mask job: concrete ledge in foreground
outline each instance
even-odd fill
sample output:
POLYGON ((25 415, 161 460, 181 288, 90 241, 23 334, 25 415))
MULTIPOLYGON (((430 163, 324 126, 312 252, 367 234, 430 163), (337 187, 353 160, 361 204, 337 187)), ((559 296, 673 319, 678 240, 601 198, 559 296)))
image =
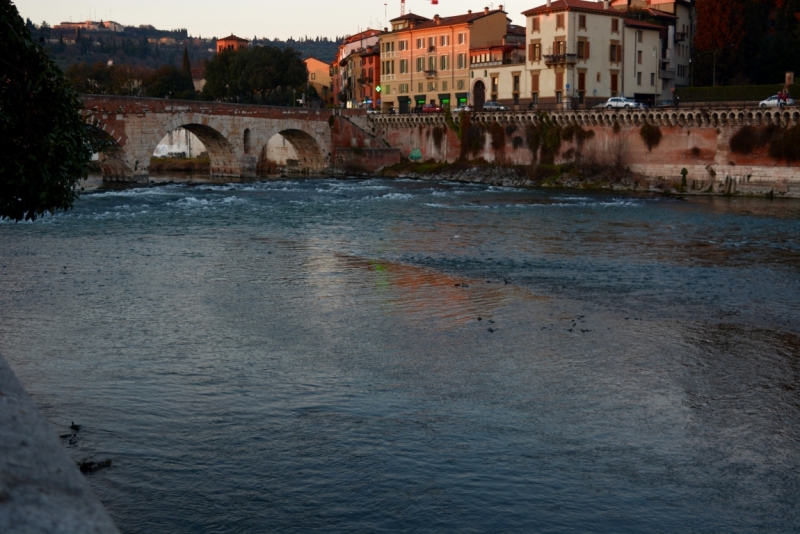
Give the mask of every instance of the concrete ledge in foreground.
POLYGON ((7 362, 0 355, 0 532, 5 534, 120 533, 110 517, 75 464, 69 457, 50 426, 19 382, 7 362))

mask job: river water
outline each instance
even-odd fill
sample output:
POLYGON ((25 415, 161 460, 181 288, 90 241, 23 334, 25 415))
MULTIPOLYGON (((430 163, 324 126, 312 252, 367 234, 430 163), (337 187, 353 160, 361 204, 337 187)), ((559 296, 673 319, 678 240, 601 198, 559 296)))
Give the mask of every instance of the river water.
POLYGON ((176 184, 147 188, 89 192, 70 211, 29 224, 0 223, 0 349, 58 433, 67 433, 71 420, 84 426, 72 441, 62 440, 72 458, 112 459, 112 468, 87 475, 94 489, 125 533, 173 532, 798 532, 800 519, 800 202, 760 199, 700 198, 684 200, 623 194, 522 190, 473 185, 403 181, 307 179, 245 184, 176 184))

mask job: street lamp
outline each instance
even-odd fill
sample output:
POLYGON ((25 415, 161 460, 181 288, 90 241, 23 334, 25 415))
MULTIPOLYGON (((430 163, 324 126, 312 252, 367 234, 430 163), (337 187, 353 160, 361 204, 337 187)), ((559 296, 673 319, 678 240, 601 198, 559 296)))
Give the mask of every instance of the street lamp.
MULTIPOLYGON (((713 62, 712 87, 716 87, 716 57, 717 53, 723 50, 734 46, 734 43, 730 43, 717 49, 696 54, 696 58, 710 53, 713 54, 713 62)), ((694 62, 690 57, 690 63, 694 62)), ((693 67, 692 72, 693 74, 693 67)))
POLYGON ((653 55, 655 59, 656 66, 655 73, 654 101, 654 105, 653 108, 657 108, 658 104, 658 89, 660 78, 659 74, 660 63, 659 58, 657 52, 657 46, 653 46, 653 55))

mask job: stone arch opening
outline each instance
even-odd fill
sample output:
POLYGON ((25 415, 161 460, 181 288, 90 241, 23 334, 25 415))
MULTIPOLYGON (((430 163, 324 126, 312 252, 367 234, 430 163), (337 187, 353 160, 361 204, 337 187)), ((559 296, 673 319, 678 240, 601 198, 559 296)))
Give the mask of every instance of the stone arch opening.
POLYGON ((313 136, 301 130, 293 129, 287 129, 279 132, 271 137, 261 151, 258 166, 260 170, 282 167, 291 172, 299 172, 303 173, 324 171, 328 164, 321 148, 313 136))
POLYGON ((92 159, 92 164, 93 170, 102 173, 103 179, 111 181, 118 180, 124 180, 129 176, 133 174, 133 169, 127 164, 125 152, 119 142, 105 131, 96 125, 90 124, 86 124, 89 130, 91 135, 103 140, 107 143, 107 147, 103 152, 93 154, 92 159))
POLYGON ((250 129, 245 129, 243 137, 243 144, 245 156, 251 154, 252 149, 251 142, 251 133, 250 129))
POLYGON ((180 127, 194 135, 206 149, 210 162, 210 174, 224 176, 239 176, 242 174, 241 163, 235 152, 234 148, 228 140, 218 131, 210 126, 191 123, 193 124, 185 124, 180 127))
POLYGON ((481 111, 485 103, 486 93, 486 88, 484 82, 479 80, 474 84, 473 91, 473 101, 474 107, 476 111, 481 111))

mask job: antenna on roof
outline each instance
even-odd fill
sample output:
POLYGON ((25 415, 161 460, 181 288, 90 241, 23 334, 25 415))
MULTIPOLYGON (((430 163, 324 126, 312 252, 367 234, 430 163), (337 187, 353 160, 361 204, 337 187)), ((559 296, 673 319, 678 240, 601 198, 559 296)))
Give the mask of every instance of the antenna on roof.
POLYGON ((405 0, 401 0, 401 16, 404 16, 405 14, 406 1, 405 0))

